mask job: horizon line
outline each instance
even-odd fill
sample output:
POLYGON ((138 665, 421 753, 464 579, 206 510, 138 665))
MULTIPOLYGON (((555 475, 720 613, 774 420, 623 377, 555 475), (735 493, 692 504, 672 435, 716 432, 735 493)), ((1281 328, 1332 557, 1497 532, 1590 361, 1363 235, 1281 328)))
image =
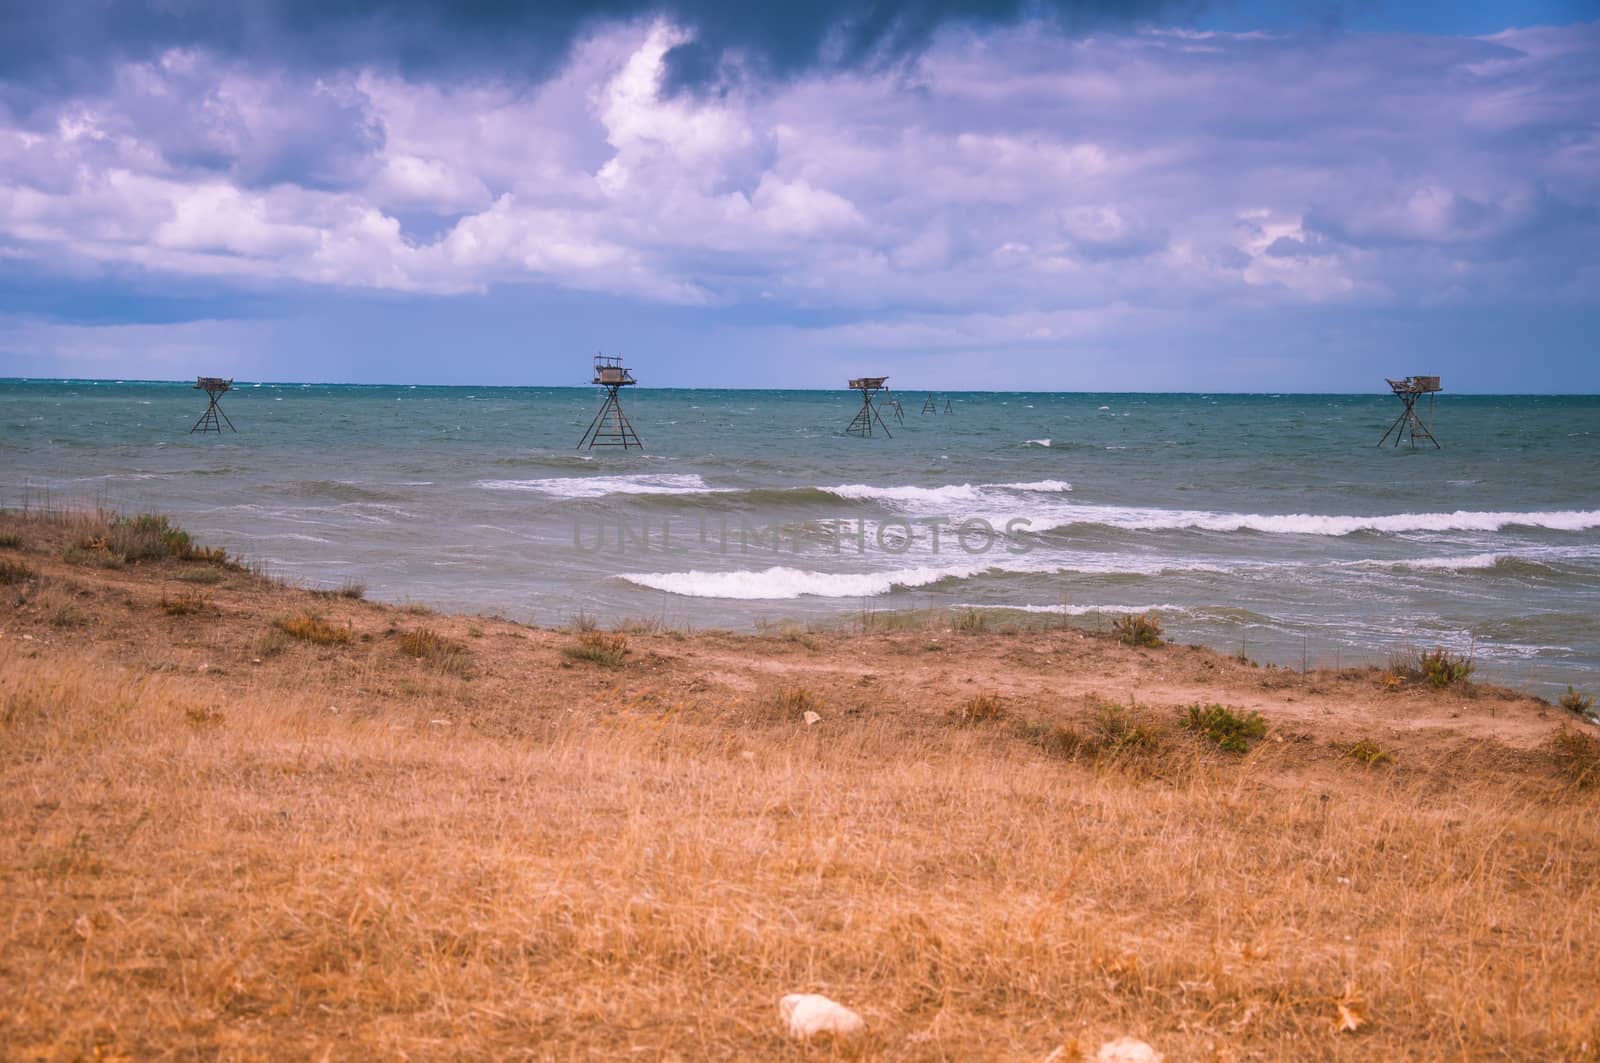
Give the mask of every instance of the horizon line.
MULTIPOLYGON (((1267 391, 1199 390, 1155 390, 1069 389, 1035 390, 949 388, 918 386, 883 390, 908 394, 920 392, 943 395, 1211 395, 1234 396, 1382 396, 1391 394, 1388 390, 1356 391, 1317 390, 1301 391, 1280 389, 1267 391)), ((586 390, 601 386, 589 382, 573 384, 466 384, 411 382, 252 380, 234 381, 234 391, 243 386, 314 387, 429 388, 523 390, 586 390)), ((192 378, 150 378, 0 377, 0 384, 113 384, 193 385, 192 378)), ((838 387, 816 386, 716 387, 697 385, 650 385, 634 384, 637 389, 649 391, 815 392, 822 393, 854 391, 845 384, 838 387)), ((1556 391, 1500 392, 1443 389, 1436 394, 1470 397, 1527 397, 1600 398, 1600 392, 1560 392, 1556 391)))

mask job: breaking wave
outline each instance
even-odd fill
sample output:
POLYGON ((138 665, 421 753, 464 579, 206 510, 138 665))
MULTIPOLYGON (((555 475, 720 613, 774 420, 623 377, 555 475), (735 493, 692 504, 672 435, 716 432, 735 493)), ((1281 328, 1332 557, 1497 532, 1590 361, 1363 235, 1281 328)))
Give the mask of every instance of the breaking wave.
POLYGON ((1134 530, 1192 529, 1223 532, 1252 531, 1268 534, 1342 536, 1365 531, 1391 534, 1408 532, 1497 531, 1511 526, 1576 532, 1600 527, 1600 510, 1579 511, 1408 513, 1380 516, 1297 514, 1273 515, 1095 506, 1072 506, 1047 515, 1043 521, 1035 520, 1030 530, 1037 532, 1063 528, 1078 524, 1098 524, 1134 530))
POLYGON ((528 491, 558 498, 585 499, 619 494, 634 495, 659 495, 711 493, 718 490, 709 486, 700 476, 693 474, 661 474, 480 480, 477 487, 491 490, 528 491))

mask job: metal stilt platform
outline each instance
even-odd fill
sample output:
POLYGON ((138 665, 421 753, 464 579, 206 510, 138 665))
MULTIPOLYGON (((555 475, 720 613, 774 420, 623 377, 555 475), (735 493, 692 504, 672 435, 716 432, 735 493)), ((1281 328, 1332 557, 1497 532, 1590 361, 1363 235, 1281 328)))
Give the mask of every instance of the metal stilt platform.
POLYGON ((621 406, 619 396, 619 389, 636 383, 629 369, 622 366, 620 357, 610 357, 597 354, 594 359, 594 374, 593 383, 605 389, 605 397, 600 408, 575 449, 592 449, 597 446, 616 446, 643 449, 643 445, 621 406))
POLYGON ((191 429, 191 433, 221 432, 224 422, 230 431, 237 431, 219 404, 220 396, 231 389, 233 380, 208 377, 197 377, 197 382, 193 389, 206 391, 209 399, 207 409, 191 429))
POLYGON ((871 437, 874 433, 874 422, 878 425, 886 437, 892 437, 874 402, 874 397, 883 390, 887 377, 866 377, 849 380, 849 387, 861 392, 863 400, 862 406, 845 430, 847 434, 863 437, 871 437))
POLYGON ((1429 426, 1433 413, 1434 394, 1442 390, 1439 376, 1411 376, 1401 380, 1387 379, 1392 391, 1405 404, 1402 413, 1384 434, 1377 446, 1382 447, 1392 434, 1394 438, 1394 446, 1398 447, 1403 438, 1409 437, 1410 445, 1414 447, 1419 436, 1431 443, 1438 449, 1442 449, 1431 433, 1429 426), (1427 395, 1429 399, 1428 415, 1425 419, 1416 408, 1422 395, 1427 395))

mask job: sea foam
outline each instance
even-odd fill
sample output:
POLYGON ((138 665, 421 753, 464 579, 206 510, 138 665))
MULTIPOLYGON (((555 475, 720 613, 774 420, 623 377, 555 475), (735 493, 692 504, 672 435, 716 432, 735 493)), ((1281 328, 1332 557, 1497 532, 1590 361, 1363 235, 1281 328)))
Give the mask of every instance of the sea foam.
POLYGON ((601 497, 614 494, 645 495, 699 494, 716 491, 696 474, 655 474, 479 480, 477 487, 493 490, 530 491, 554 497, 576 499, 601 497))

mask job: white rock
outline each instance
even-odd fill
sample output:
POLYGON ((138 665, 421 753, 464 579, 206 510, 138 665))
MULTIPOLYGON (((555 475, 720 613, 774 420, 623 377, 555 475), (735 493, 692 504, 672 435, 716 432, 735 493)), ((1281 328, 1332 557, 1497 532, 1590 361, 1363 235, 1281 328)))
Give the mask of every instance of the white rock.
POLYGON ((1162 1063, 1164 1056, 1147 1043, 1134 1038, 1125 1036, 1102 1044, 1093 1059, 1093 1063, 1162 1063))
POLYGON ((824 996, 817 994, 788 994, 779 1001, 780 1016, 787 1025, 790 1036, 802 1040, 824 1033, 842 1037, 852 1036, 862 1031, 866 1025, 858 1013, 824 996))
POLYGON ((803 716, 804 722, 809 726, 820 722, 821 716, 813 710, 807 710, 803 716))

